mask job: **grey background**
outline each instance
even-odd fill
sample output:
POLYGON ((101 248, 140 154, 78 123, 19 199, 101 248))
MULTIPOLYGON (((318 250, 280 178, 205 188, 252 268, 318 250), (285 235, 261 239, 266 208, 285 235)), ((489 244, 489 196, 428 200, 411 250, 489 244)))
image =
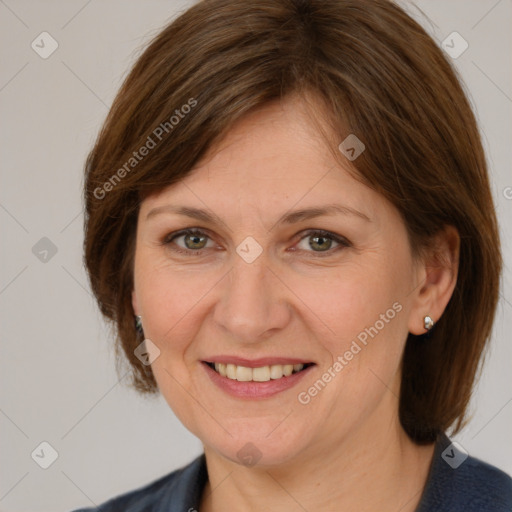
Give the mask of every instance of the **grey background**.
MULTIPOLYGON (((121 375, 116 375, 110 335, 93 302, 82 265, 82 211, 81 194, 83 162, 121 82, 143 45, 191 2, 165 1, 78 0, 56 1, 0 0, 1 77, 0 82, 1 146, 0 224, 1 230, 0 302, 1 306, 0 399, 0 511, 64 511, 100 503, 110 497, 142 485, 186 463, 201 452, 201 443, 184 429, 161 397, 146 400, 124 386, 121 375), (49 32, 60 46, 48 59, 42 59, 30 46, 43 30, 49 32), (48 441, 58 453, 58 459, 45 471, 30 456, 42 441, 48 441), (41 261, 34 246, 46 236, 58 250, 41 261)), ((512 207, 511 138, 511 0, 419 0, 407 8, 439 43, 456 30, 470 45, 454 62, 468 89, 481 126, 488 157, 497 211, 501 222, 505 263, 511 262, 512 207)), ((507 267, 489 356, 473 400, 471 421, 462 433, 454 438, 470 453, 512 473, 512 400, 511 361, 512 302, 511 273, 507 267)))

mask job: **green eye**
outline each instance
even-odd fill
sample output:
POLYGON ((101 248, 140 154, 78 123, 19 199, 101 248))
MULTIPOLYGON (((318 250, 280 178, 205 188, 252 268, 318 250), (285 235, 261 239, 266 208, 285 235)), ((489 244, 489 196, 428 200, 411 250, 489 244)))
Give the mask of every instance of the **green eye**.
POLYGON ((329 232, 321 230, 317 230, 315 231, 311 231, 301 238, 300 242, 297 245, 298 249, 303 251, 317 253, 331 253, 343 248, 349 247, 350 243, 341 237, 329 232), (333 242, 335 245, 333 248, 333 242), (306 240, 308 241, 306 245, 306 240))
POLYGON ((204 232, 197 230, 185 230, 168 236, 163 242, 163 245, 176 245, 172 249, 180 253, 195 254, 199 254, 202 249, 209 248, 207 245, 210 238, 204 232), (179 239, 183 239, 183 243, 178 243, 179 239))
POLYGON ((332 245, 333 240, 328 238, 329 237, 321 236, 312 236, 314 237, 310 237, 309 246, 316 251, 317 249, 322 252, 330 249, 332 245))
MULTIPOLYGON (((304 235, 296 245, 296 248, 303 252, 320 255, 324 254, 329 255, 341 249, 346 248, 352 245, 345 239, 330 232, 322 230, 311 230, 304 235)), ((207 243, 213 242, 206 233, 197 229, 189 229, 168 235, 162 243, 164 245, 169 245, 176 252, 188 255, 201 255, 203 249, 207 249, 213 247, 207 243)))
POLYGON ((201 249, 205 247, 207 242, 207 236, 201 235, 191 233, 183 235, 186 248, 191 249, 201 249))

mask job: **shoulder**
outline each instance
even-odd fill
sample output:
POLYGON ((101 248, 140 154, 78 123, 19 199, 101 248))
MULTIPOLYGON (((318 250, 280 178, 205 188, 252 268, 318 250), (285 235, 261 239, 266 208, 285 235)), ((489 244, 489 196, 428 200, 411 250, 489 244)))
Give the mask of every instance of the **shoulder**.
POLYGON ((417 512, 512 512, 512 478, 500 469, 471 456, 464 452, 459 445, 443 435, 437 443, 427 483, 417 512))
POLYGON ((461 497, 461 501, 465 502, 476 510, 481 511, 497 511, 512 512, 512 478, 498 468, 480 460, 469 456, 468 458, 459 469, 454 480, 457 484, 457 488, 461 497))
POLYGON ((113 498, 104 503, 100 506, 75 510, 74 512, 91 512, 100 510, 102 512, 116 512, 121 510, 125 512, 158 512, 162 511, 169 512, 176 510, 184 511, 193 510, 198 507, 202 491, 207 477, 204 453, 185 467, 176 470, 144 486, 113 498))

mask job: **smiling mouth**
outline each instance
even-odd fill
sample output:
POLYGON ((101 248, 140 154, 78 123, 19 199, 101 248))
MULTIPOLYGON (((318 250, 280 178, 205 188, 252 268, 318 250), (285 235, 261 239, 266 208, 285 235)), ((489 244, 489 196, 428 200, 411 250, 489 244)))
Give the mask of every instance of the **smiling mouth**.
POLYGON ((271 380, 275 380, 288 377, 299 372, 303 371, 307 368, 314 365, 314 363, 298 364, 270 365, 253 368, 246 367, 233 364, 225 364, 221 363, 205 362, 208 366, 222 376, 228 379, 243 382, 267 382, 271 380))

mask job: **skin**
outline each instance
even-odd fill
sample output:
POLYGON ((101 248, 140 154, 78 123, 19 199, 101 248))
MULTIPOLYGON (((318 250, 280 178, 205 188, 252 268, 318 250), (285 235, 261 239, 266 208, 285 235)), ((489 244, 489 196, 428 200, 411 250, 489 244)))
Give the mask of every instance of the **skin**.
POLYGON ((350 175, 348 159, 342 166, 329 152, 302 100, 292 97, 255 110, 233 125, 225 138, 211 150, 185 179, 145 199, 140 206, 134 270, 133 308, 142 318, 145 334, 161 351, 151 367, 163 396, 184 425, 203 442, 209 477, 200 508, 201 512, 226 510, 413 511, 418 504, 427 476, 434 446, 416 446, 408 437, 398 421, 400 362, 408 333, 424 334, 423 319, 427 313, 436 321, 442 315, 456 284, 459 238, 454 228, 446 228, 437 238, 436 248, 421 259, 413 258, 404 223, 394 205, 350 175), (221 353, 252 359, 269 356, 302 358, 317 364, 298 385, 267 399, 251 400, 231 397, 212 384, 201 362, 221 353), (371 326, 397 302, 402 308, 306 406, 296 396, 313 385, 351 345, 364 328, 371 326), (281 216, 293 210, 333 203, 354 209, 370 219, 352 214, 325 215, 291 224, 278 223, 281 216), (207 209, 223 221, 212 223, 168 212, 147 216, 152 209, 172 204, 207 209), (236 247, 250 235, 264 251, 250 264, 237 254, 236 247), (261 459, 252 467, 243 465, 236 452, 251 442, 261 459), (329 238, 316 244, 309 230, 324 229, 349 241, 346 247, 329 238), (200 228, 208 237, 199 241, 182 236, 170 241, 169 235, 186 228, 200 228), (173 248, 190 252, 179 254, 173 248))

